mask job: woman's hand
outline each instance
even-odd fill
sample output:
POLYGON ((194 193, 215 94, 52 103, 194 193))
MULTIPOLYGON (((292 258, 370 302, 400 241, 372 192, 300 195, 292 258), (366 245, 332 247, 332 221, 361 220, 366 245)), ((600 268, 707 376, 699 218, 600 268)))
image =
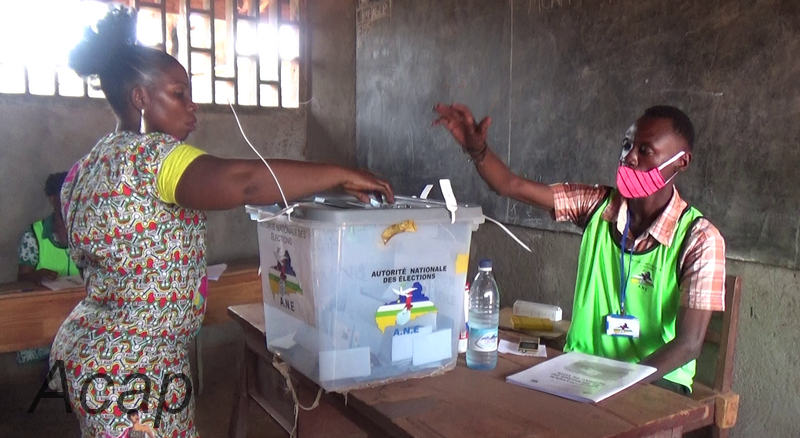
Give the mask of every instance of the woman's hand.
MULTIPOLYGON (((244 205, 267 205, 283 201, 272 174, 260 160, 223 159, 208 155, 204 155, 197 158, 189 165, 180 178, 175 192, 177 203, 183 207, 201 210, 219 210, 232 208, 244 205)), ((276 159, 269 159, 270 165, 280 183, 287 201, 293 201, 331 189, 340 187, 363 202, 369 203, 369 195, 376 192, 384 194, 389 202, 394 202, 393 191, 388 183, 367 172, 347 168, 335 165, 276 159)))
POLYGON ((388 202, 393 203, 394 199, 393 190, 388 182, 366 171, 360 170, 345 169, 345 180, 341 186, 347 193, 353 195, 362 202, 369 203, 369 194, 378 193, 383 194, 388 202))
POLYGON ((486 142, 489 127, 491 126, 491 118, 487 116, 482 120, 476 124, 472 114, 466 106, 459 104, 449 105, 438 103, 434 106, 434 110, 438 113, 438 117, 433 123, 433 125, 443 125, 449 130, 454 138, 468 154, 473 154, 481 152, 486 142))
POLYGON ((33 266, 19 265, 17 281, 26 281, 40 284, 44 280, 54 280, 58 277, 58 273, 54 271, 46 269, 36 269, 33 266))
POLYGON ((39 269, 36 271, 36 275, 40 283, 43 280, 50 280, 50 281, 54 280, 58 277, 58 273, 54 271, 47 269, 39 269))

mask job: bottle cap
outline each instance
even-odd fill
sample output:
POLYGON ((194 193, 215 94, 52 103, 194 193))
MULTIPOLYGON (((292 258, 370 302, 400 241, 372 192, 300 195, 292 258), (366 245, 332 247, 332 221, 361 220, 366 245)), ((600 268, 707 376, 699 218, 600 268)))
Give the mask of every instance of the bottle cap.
POLYGON ((479 261, 479 269, 492 269, 492 261, 488 259, 484 259, 479 261))

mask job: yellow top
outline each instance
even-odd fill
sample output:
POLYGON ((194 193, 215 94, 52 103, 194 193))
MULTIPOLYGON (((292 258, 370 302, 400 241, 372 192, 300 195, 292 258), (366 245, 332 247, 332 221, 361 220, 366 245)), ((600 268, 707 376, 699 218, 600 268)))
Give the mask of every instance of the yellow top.
POLYGON ((175 147, 168 155, 164 161, 158 174, 157 180, 158 192, 162 201, 171 204, 177 204, 175 197, 176 189, 181 177, 186 169, 196 158, 205 154, 205 152, 192 146, 186 144, 182 144, 175 147))

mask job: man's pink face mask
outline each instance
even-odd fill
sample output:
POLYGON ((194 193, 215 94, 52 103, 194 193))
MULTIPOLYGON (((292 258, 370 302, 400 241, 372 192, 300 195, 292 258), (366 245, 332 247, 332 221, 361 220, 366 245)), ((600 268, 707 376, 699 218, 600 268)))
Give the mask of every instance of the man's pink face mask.
POLYGON ((628 130, 623 141, 623 148, 619 166, 617 171, 616 184, 619 191, 622 196, 629 199, 647 197, 655 193, 662 188, 677 175, 677 172, 668 179, 664 180, 661 170, 678 159, 686 153, 683 150, 659 166, 648 171, 643 171, 635 170, 624 165, 624 159, 632 149, 636 130, 635 125, 632 125, 628 130))

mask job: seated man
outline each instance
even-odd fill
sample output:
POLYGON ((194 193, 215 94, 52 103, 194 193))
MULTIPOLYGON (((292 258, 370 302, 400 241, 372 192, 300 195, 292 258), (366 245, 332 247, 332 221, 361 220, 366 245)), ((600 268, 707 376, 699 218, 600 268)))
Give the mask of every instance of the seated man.
POLYGON ((60 191, 66 176, 66 172, 48 175, 45 185, 45 193, 53 209, 53 213, 46 218, 34 223, 22 236, 18 250, 18 280, 39 283, 43 280, 54 279, 59 276, 76 276, 81 274, 69 255, 67 240, 67 233, 62 216, 60 205, 60 191))
POLYGON ((692 158, 694 128, 688 116, 675 107, 657 106, 648 109, 624 135, 615 188, 575 184, 544 185, 515 175, 488 147, 486 140, 491 120, 487 117, 477 124, 465 106, 438 104, 435 108, 440 117, 433 123, 446 126, 472 159, 480 175, 497 194, 546 209, 559 221, 570 221, 584 228, 580 252, 572 321, 564 351, 575 351, 653 366, 658 370, 646 380, 682 394, 690 394, 695 372, 695 360, 699 354, 712 311, 724 310, 725 248, 724 241, 718 230, 694 208, 687 205, 674 186, 676 175, 687 170, 692 158))

